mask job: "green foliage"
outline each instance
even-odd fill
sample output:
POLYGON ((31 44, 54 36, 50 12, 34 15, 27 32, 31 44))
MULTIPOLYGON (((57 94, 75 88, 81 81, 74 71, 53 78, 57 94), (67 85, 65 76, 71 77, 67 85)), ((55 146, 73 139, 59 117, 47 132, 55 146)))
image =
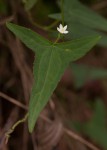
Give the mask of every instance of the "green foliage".
POLYGON ((6 15, 7 11, 7 8, 6 3, 2 0, 0 0, 0 13, 5 13, 6 15))
POLYGON ((102 146, 106 149, 107 149, 107 138, 106 140, 107 136, 107 131, 105 122, 106 118, 106 112, 104 104, 99 100, 97 101, 96 102, 95 107, 95 111, 93 116, 89 122, 87 123, 86 124, 84 128, 84 132, 91 138, 96 141, 96 142, 102 146))
POLYGON ((65 17, 68 22, 70 22, 71 19, 69 19, 69 15, 72 19, 73 17, 73 21, 76 21, 87 26, 92 28, 99 29, 107 31, 107 20, 102 17, 95 12, 94 12, 86 7, 87 6, 82 5, 79 1, 75 0, 69 1, 70 0, 65 0, 65 5, 64 3, 65 9, 65 17))
MULTIPOLYGON (((103 46, 107 46, 107 38, 106 34, 102 33, 96 30, 98 30, 107 31, 107 20, 98 14, 82 4, 77 0, 73 0, 69 1, 70 0, 65 0, 64 6, 65 22, 67 23, 69 32, 68 37, 69 38, 73 38, 82 37, 88 35, 101 35, 102 37, 102 38, 99 42, 99 44, 103 46)), ((55 19, 61 20, 61 15, 59 14, 54 14, 49 16, 52 18, 56 18, 55 19)))
POLYGON ((86 66, 88 65, 77 64, 71 63, 71 65, 70 65, 74 75, 75 79, 75 85, 78 89, 79 88, 84 85, 85 82, 91 80, 101 79, 107 77, 107 71, 103 69, 99 69, 92 67, 86 66))
POLYGON ((25 3, 25 7, 28 11, 29 10, 36 4, 37 0, 23 0, 23 2, 25 3))
POLYGON ((36 54, 36 58, 34 64, 33 72, 34 76, 34 82, 30 99, 29 114, 28 124, 29 126, 29 130, 31 133, 33 129, 38 116, 48 101, 54 90, 64 71, 68 65, 70 61, 73 61, 78 59, 83 56, 96 44, 100 37, 96 36, 87 37, 67 42, 61 43, 60 44, 56 43, 56 44, 49 41, 29 29, 13 24, 7 22, 7 27, 23 42, 26 46, 33 50, 36 54))
POLYGON ((101 146, 105 148, 106 150, 107 148, 107 135, 106 120, 106 110, 104 105, 102 101, 98 99, 95 104, 94 108, 94 112, 92 117, 91 120, 90 120, 86 123, 79 123, 79 122, 75 124, 74 122, 75 129, 79 130, 80 133, 81 131, 85 134, 87 135, 97 143, 101 146))

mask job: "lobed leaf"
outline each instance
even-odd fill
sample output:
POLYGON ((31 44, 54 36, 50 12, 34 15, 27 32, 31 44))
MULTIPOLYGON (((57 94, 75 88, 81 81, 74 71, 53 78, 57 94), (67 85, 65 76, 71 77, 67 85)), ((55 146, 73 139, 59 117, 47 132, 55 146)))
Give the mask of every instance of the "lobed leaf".
POLYGON ((53 44, 51 42, 41 36, 35 32, 27 28, 16 25, 12 23, 8 23, 6 24, 8 28, 8 29, 12 31, 26 46, 31 49, 35 52, 37 52, 37 51, 39 47, 39 51, 42 47, 47 47, 51 45, 49 44, 53 44))
POLYGON ((29 131, 32 132, 34 128, 37 119, 40 113, 48 101, 59 81, 70 61, 73 61, 78 59, 83 56, 96 44, 100 37, 99 36, 95 36, 87 37, 76 40, 71 41, 58 44, 54 44, 51 42, 42 37, 36 33, 30 30, 23 27, 19 26, 9 23, 7 23, 7 27, 27 46, 35 52, 36 52, 36 59, 34 63, 33 73, 34 75, 34 82, 31 94, 29 108, 29 116, 28 121, 29 131))
POLYGON ((28 11, 29 10, 36 4, 37 0, 26 0, 25 3, 25 7, 28 11))

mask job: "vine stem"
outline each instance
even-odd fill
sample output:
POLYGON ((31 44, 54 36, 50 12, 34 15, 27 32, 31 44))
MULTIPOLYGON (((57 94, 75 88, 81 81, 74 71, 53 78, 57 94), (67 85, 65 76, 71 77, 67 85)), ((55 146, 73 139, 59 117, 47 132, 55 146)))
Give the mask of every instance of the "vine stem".
POLYGON ((57 43, 59 40, 61 35, 60 34, 59 32, 58 36, 53 45, 57 43))
POLYGON ((5 142, 7 144, 11 134, 13 133, 15 129, 19 124, 23 123, 27 120, 28 116, 28 113, 27 113, 24 118, 21 119, 16 122, 5 134, 6 139, 5 142))
POLYGON ((64 4, 64 0, 61 0, 61 10, 62 20, 62 24, 64 27, 64 6, 63 8, 64 4))
POLYGON ((32 24, 37 27, 43 30, 47 31, 51 31, 51 30, 59 21, 60 20, 55 20, 54 22, 47 26, 43 26, 39 24, 34 21, 32 16, 30 12, 27 12, 29 18, 32 24))
POLYGON ((45 30, 49 30, 56 26, 59 21, 60 20, 56 20, 51 24, 49 25, 44 27, 45 30))

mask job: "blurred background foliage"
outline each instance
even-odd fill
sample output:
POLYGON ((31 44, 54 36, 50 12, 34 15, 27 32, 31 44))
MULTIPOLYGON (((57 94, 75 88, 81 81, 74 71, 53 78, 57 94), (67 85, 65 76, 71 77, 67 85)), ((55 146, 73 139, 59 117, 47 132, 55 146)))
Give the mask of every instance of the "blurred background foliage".
MULTIPOLYGON (((54 117, 58 116, 65 126, 69 127, 69 129, 73 130, 78 133, 92 143, 96 145, 101 149, 107 149, 107 79, 107 0, 64 0, 64 8, 65 22, 68 26, 69 33, 64 40, 74 39, 80 37, 89 36, 94 34, 101 35, 102 38, 96 47, 95 47, 83 58, 73 63, 71 63, 63 76, 54 93, 53 97, 53 101, 55 106, 55 110, 52 110, 50 103, 47 106, 43 112, 43 114, 48 114, 48 116, 54 117)), ((49 39, 50 40, 54 41, 57 36, 56 28, 61 21, 61 16, 60 1, 56 0, 20 0, 16 1, 12 0, 0 0, 0 92, 4 93, 19 100, 23 104, 28 105, 31 86, 32 86, 32 66, 34 58, 34 54, 23 45, 6 29, 5 25, 6 21, 11 21, 17 24, 28 27, 49 39)), ((22 145, 22 150, 32 149, 36 149, 37 146, 43 149, 43 150, 47 148, 47 143, 44 142, 45 148, 37 141, 40 140, 39 135, 45 132, 45 136, 50 136, 47 134, 52 134, 46 132, 42 125, 43 121, 39 120, 37 124, 37 128, 34 133, 32 137, 30 137, 26 124, 25 124, 17 129, 12 136, 7 146, 0 141, 0 149, 3 150, 7 149, 11 150, 13 149, 18 150, 22 145)), ((5 101, 6 98, 3 98, 0 94, 0 138, 2 142, 3 140, 4 134, 11 126, 15 121, 22 117, 25 112, 19 108, 17 108, 9 102, 5 101)), ((64 138, 57 141, 60 145, 55 145, 57 149, 61 149, 66 150, 70 149, 81 150, 89 150, 86 146, 79 144, 75 141, 71 139, 64 138)), ((53 150, 53 146, 49 146, 48 150, 53 150)), ((50 141, 53 139, 49 139, 50 141)), ((54 132, 54 125, 53 130, 54 132)))

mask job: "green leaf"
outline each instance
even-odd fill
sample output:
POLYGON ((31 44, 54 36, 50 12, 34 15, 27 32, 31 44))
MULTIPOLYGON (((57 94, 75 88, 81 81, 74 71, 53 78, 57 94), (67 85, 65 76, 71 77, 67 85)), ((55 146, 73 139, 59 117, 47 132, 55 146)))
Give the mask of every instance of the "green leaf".
POLYGON ((0 1, 0 13, 2 13, 6 14, 7 12, 7 6, 5 1, 1 0, 0 1))
POLYGON ((84 131, 88 136, 94 140, 99 144, 105 148, 106 150, 107 148, 107 138, 106 140, 107 136, 107 130, 105 120, 106 122, 106 110, 104 104, 99 100, 97 100, 95 106, 95 110, 94 114, 92 118, 84 127, 84 131))
POLYGON ((65 0, 64 6, 65 18, 66 21, 69 22, 71 21, 71 17, 73 21, 81 23, 87 26, 92 28, 99 29, 107 31, 107 20, 101 16, 99 15, 95 12, 90 9, 79 2, 80 1, 75 0, 69 1, 70 0, 65 0))
POLYGON ((70 31, 68 35, 66 37, 69 39, 71 39, 72 36, 72 39, 78 38, 86 36, 96 35, 96 36, 100 35, 102 37, 100 41, 97 43, 102 46, 107 47, 107 41, 106 43, 107 39, 107 35, 99 31, 97 31, 86 26, 82 24, 74 22, 73 21, 70 25, 69 23, 68 30, 70 31))
POLYGON ((25 7, 28 11, 29 10, 36 4, 37 0, 23 0, 23 2, 25 3, 25 7))
MULTIPOLYGON (((82 4, 78 1, 77 0, 73 0, 69 1, 70 0, 65 0, 64 6, 65 22, 67 23, 68 27, 69 33, 66 37, 71 39, 72 38, 79 38, 85 36, 97 35, 101 35, 102 37, 102 38, 99 42, 99 44, 103 46, 107 46, 107 35, 98 31, 97 30, 107 31, 107 19, 106 19, 100 15, 90 9, 82 4)), ((52 18, 56 19, 61 20, 61 15, 57 13, 58 14, 54 14, 48 15, 52 18)))
POLYGON ((49 41, 41 36, 35 32, 34 32, 31 30, 24 27, 19 26, 11 23, 8 23, 6 24, 9 29, 18 37, 20 38, 20 40, 24 42, 26 46, 33 50, 35 52, 40 51, 41 48, 51 46, 49 45, 53 43, 49 41))
POLYGON ((9 23, 7 23, 7 27, 27 46, 35 52, 36 52, 36 59, 34 63, 33 73, 34 75, 34 82, 30 99, 29 114, 28 123, 29 127, 29 131, 32 132, 35 125, 35 123, 40 113, 44 107, 47 103, 49 99, 57 85, 57 84, 69 63, 71 61, 77 60, 78 59, 83 56, 96 44, 100 37, 99 36, 95 36, 87 37, 71 41, 58 44, 54 44, 45 39, 36 33, 26 28, 16 25, 9 23))
POLYGON ((107 35, 103 33, 90 28, 80 23, 74 22, 72 22, 69 24, 68 25, 69 34, 65 37, 68 39, 72 39, 71 38, 73 39, 82 37, 86 36, 90 36, 94 35, 99 36, 100 35, 102 37, 101 40, 99 40, 98 44, 102 46, 107 47, 107 35))
POLYGON ((84 85, 85 82, 91 80, 101 79, 107 77, 107 71, 104 69, 99 68, 99 69, 85 65, 81 64, 77 64, 71 63, 71 65, 70 65, 74 75, 75 79, 75 85, 78 89, 79 88, 84 85))
MULTIPOLYGON (((107 135, 106 120, 106 109, 104 103, 100 100, 98 98, 95 102, 93 115, 91 119, 87 122, 86 123, 84 122, 80 123, 82 122, 74 122, 73 125, 74 129, 81 133, 83 133, 89 137, 95 142, 99 144, 99 146, 101 146, 106 149, 107 149, 107 141, 106 139, 107 135)), ((70 128, 71 126, 70 124, 72 123, 69 123, 70 128)))

